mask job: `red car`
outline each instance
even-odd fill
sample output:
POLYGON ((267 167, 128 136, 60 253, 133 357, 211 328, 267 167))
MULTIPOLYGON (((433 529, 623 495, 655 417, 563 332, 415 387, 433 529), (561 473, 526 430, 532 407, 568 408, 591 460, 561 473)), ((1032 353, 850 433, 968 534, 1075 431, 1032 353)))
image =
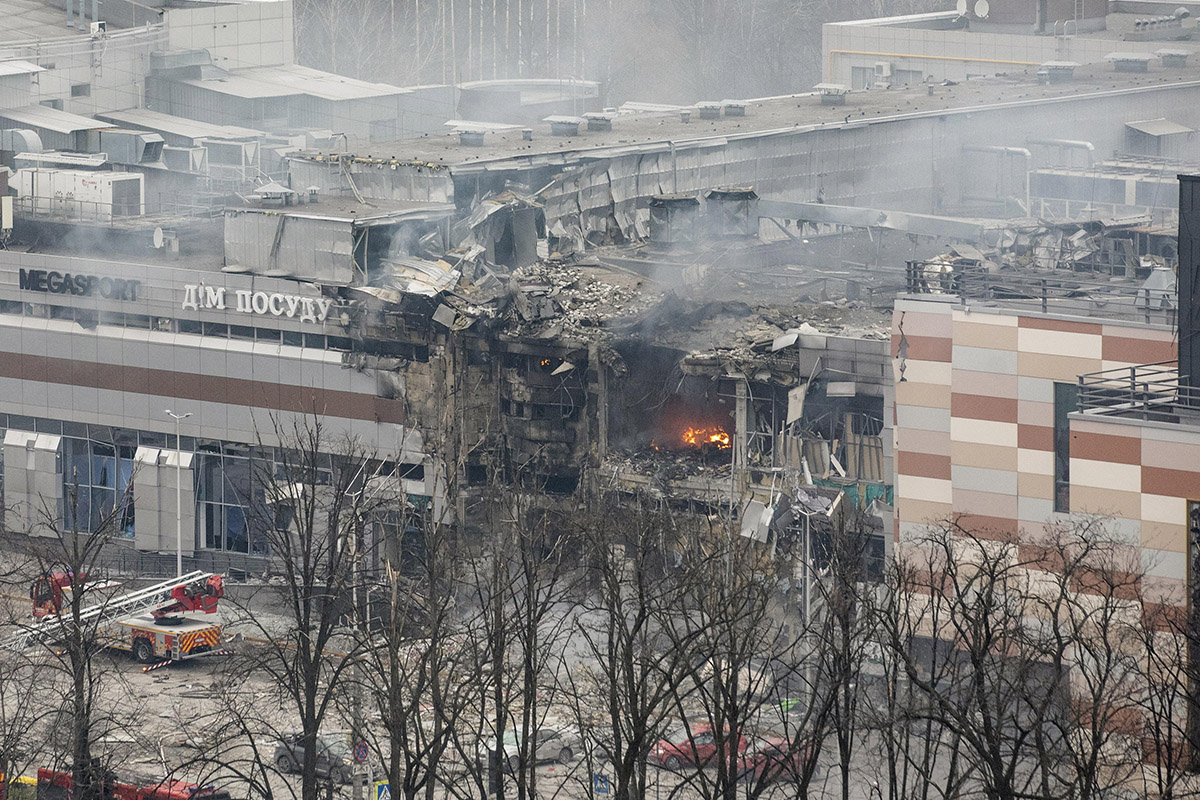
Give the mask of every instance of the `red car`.
MULTIPOLYGON (((673 729, 657 742, 651 752, 652 761, 657 765, 672 770, 677 770, 686 765, 703 767, 709 764, 717 755, 717 746, 712 725, 705 723, 697 723, 688 727, 681 725, 673 729)), ((725 749, 727 753, 731 747, 736 747, 738 754, 744 754, 747 744, 745 737, 725 732, 725 749)))
POLYGON ((807 748, 798 747, 785 737, 770 736, 753 740, 745 750, 739 761, 739 778, 756 783, 766 783, 778 780, 797 781, 801 775, 809 752, 807 748))

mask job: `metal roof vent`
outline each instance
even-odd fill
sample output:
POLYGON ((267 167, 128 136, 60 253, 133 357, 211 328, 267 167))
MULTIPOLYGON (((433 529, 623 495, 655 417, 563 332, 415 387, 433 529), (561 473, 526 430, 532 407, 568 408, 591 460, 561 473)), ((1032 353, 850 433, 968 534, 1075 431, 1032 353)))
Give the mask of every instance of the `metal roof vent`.
POLYGON ((1071 61, 1048 61, 1041 64, 1041 68, 1037 71, 1040 78, 1044 71, 1045 77, 1047 83, 1054 84, 1067 83, 1073 80, 1074 70, 1081 65, 1077 62, 1071 61))
POLYGON ((693 242, 696 238, 700 209, 699 199, 695 195, 684 193, 652 196, 648 204, 650 215, 650 240, 658 244, 670 246, 693 242))
POLYGON ((725 117, 744 117, 746 114, 746 102, 739 100, 723 100, 725 117))
POLYGON ((459 129, 460 145, 474 147, 482 147, 484 144, 484 136, 485 132, 481 130, 473 130, 459 129))
POLYGON ((255 197, 259 198, 263 206, 280 206, 291 205, 296 201, 297 193, 289 188, 282 185, 277 182, 272 181, 257 188, 254 193, 255 197))
POLYGON ((1111 53, 1105 56, 1105 60, 1112 62, 1116 72, 1134 72, 1143 73, 1148 72, 1149 64, 1153 57, 1149 54, 1143 53, 1111 53))
POLYGON ((612 131, 612 122, 616 115, 614 112, 601 111, 603 112, 587 112, 583 116, 587 121, 588 131, 607 132, 612 131))
POLYGON ((691 109, 682 109, 679 111, 681 123, 690 123, 692 113, 691 109))
POLYGON ((586 122, 583 117, 573 116, 552 115, 543 119, 543 122, 549 123, 551 127, 551 134, 555 136, 578 136, 580 126, 586 122))
POLYGON ((1191 52, 1187 50, 1167 49, 1161 49, 1155 52, 1160 57, 1163 68, 1182 68, 1186 67, 1186 61, 1191 52))
POLYGON ((846 85, 831 83, 819 83, 812 88, 820 95, 822 105, 845 105, 849 89, 846 85))
POLYGON ((710 120, 720 118, 723 108, 723 103, 712 101, 703 101, 696 104, 696 106, 700 119, 710 120))

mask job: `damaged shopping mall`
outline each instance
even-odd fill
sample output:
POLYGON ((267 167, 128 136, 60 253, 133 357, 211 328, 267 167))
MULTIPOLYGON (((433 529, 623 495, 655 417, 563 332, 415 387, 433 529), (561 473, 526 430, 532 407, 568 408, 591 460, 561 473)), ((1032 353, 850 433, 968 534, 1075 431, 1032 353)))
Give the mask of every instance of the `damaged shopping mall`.
MULTIPOLYGON (((587 502, 623 503, 637 497, 700 519, 735 520, 749 545, 786 553, 841 509, 866 512, 880 532, 892 528, 894 391, 907 380, 891 346, 894 297, 910 291, 948 297, 970 281, 983 295, 1050 304, 1080 295, 1150 315, 1171 297, 1177 209, 1161 178, 1195 161, 1194 69, 1165 60, 1143 75, 1088 62, 1062 81, 1042 81, 1035 67, 968 80, 945 79, 683 106, 636 103, 604 109, 595 93, 503 110, 523 94, 505 83, 401 89, 263 61, 267 50, 220 49, 199 10, 167 3, 164 23, 132 26, 120 39, 147 51, 118 87, 97 73, 93 95, 52 98, 40 73, 63 69, 28 62, 8 76, 13 100, 0 110, 0 162, 12 208, 0 224, 0 419, 6 528, 37 532, 39 503, 63 506, 71 480, 88 489, 83 528, 128 501, 123 540, 138 555, 175 551, 175 490, 181 495, 185 553, 200 565, 257 567, 268 546, 249 508, 259 492, 254 467, 278 457, 276 428, 318 416, 329 432, 349 435, 379 454, 378 473, 411 513, 378 526, 378 542, 396 541, 415 520, 479 529, 478 500, 497 486, 539 520, 587 502)), ((269 23, 254 4, 222 4, 221 24, 269 23)), ((290 42, 290 15, 281 13, 268 27, 290 42)))

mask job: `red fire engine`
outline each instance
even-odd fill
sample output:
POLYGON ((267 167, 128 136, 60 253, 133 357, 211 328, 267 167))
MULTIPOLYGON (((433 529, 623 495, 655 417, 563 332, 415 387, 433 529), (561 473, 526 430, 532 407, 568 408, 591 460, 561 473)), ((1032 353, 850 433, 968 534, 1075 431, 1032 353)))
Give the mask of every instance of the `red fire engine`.
MULTIPOLYGON (((142 663, 179 661, 221 652, 222 626, 199 618, 217 612, 219 598, 224 596, 223 577, 217 574, 197 571, 147 587, 104 598, 80 610, 81 622, 95 624, 105 646, 129 652, 142 663)), ((21 629, 3 642, 4 647, 16 649, 59 640, 70 618, 62 614, 66 594, 86 581, 86 576, 63 571, 44 575, 35 580, 30 590, 36 622, 21 629)), ((107 588, 113 584, 100 585, 88 582, 89 589, 107 588)))
MULTIPOLYGON (((150 778, 107 771, 97 796, 105 800, 231 800, 229 792, 180 780, 150 778)), ((62 771, 40 768, 37 772, 36 800, 72 800, 75 796, 72 785, 72 775, 70 771, 62 771)))

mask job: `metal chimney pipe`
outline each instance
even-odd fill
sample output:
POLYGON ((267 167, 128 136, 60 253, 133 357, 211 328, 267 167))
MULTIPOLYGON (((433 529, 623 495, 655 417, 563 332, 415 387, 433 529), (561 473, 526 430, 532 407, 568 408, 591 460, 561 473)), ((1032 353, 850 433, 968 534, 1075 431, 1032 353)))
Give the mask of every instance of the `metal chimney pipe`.
MULTIPOLYGON (((1180 175, 1180 203, 1179 208, 1177 302, 1178 377, 1181 385, 1193 389, 1199 384, 1200 372, 1200 175, 1180 175)), ((1194 392, 1187 392, 1188 404, 1194 404, 1196 396, 1194 392)))

